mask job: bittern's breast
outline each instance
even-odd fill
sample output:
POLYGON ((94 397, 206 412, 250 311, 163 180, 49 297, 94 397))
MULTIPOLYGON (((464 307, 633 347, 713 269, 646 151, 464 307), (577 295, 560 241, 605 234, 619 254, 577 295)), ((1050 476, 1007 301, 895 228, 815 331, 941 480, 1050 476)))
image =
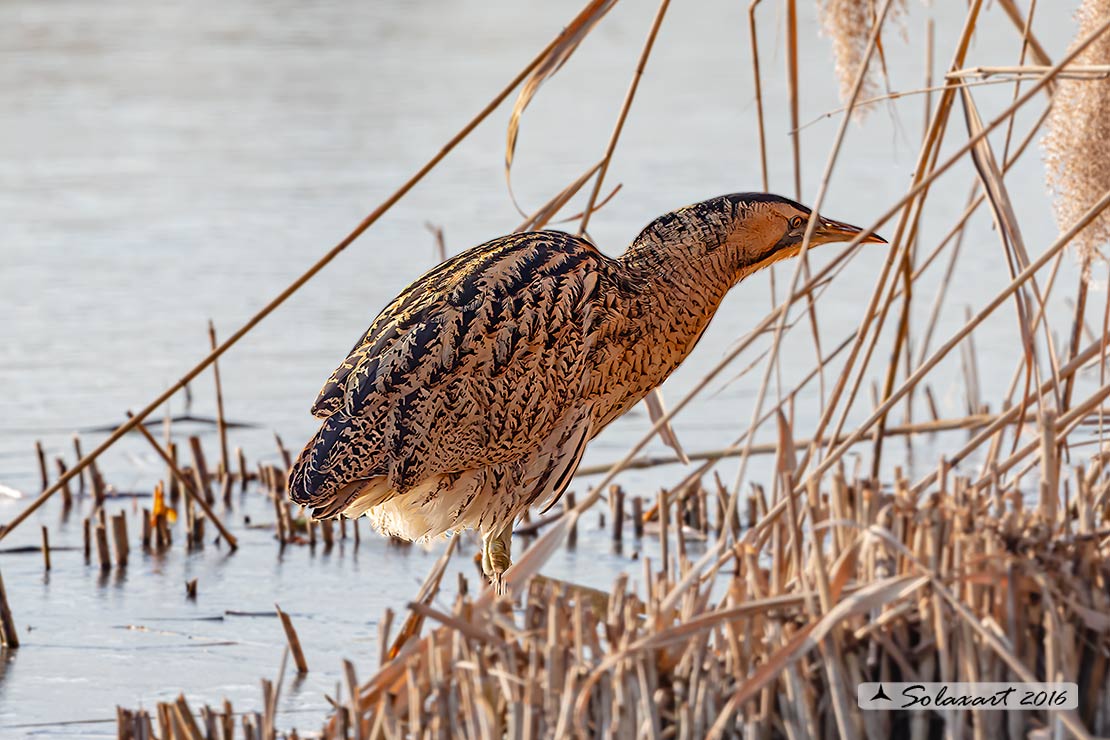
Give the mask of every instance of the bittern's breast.
POLYGON ((656 276, 633 292, 618 293, 617 305, 606 311, 607 322, 600 332, 592 360, 591 378, 586 395, 594 402, 594 434, 627 411, 663 382, 686 358, 700 339, 729 286, 727 282, 706 274, 698 274, 691 270, 688 274, 656 276))

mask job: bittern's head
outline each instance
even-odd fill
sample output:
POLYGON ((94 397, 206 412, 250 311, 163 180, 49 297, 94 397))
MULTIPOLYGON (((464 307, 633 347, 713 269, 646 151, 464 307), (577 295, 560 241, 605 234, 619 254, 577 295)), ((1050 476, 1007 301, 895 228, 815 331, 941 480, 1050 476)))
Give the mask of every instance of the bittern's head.
MULTIPOLYGON (((738 280, 775 262, 799 254, 811 218, 817 218, 809 244, 811 248, 825 243, 850 241, 863 231, 858 227, 811 214, 810 209, 788 198, 767 193, 736 193, 715 198, 685 207, 657 219, 644 229, 629 252, 641 252, 641 259, 650 251, 661 257, 664 252, 669 259, 692 257, 699 262, 706 260, 724 267, 738 280)), ((860 243, 887 243, 880 236, 869 233, 860 243)))

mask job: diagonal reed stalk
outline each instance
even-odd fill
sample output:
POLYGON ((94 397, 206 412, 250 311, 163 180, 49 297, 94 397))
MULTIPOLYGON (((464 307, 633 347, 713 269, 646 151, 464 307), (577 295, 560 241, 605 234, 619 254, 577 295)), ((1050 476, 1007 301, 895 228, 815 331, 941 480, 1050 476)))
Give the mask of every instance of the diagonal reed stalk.
POLYGON ((569 31, 565 29, 554 38, 500 91, 434 155, 401 186, 366 217, 347 235, 191 369, 133 416, 118 427, 103 441, 78 461, 13 519, 0 527, 0 541, 6 536, 121 438, 131 431, 226 352, 355 241, 399 201, 481 123, 508 98, 510 94, 566 40, 569 31))
MULTIPOLYGON (((1047 74, 1016 100, 989 124, 976 134, 969 137, 968 141, 954 154, 943 163, 928 169, 928 174, 912 187, 903 202, 909 202, 910 198, 925 190, 938 175, 946 171, 960 158, 1021 107, 1028 102, 1043 88, 1050 84, 1055 75, 1110 26, 1110 19, 1084 39, 1060 62, 1052 68, 1051 73, 1047 74)), ((848 398, 853 399, 862 379, 866 361, 874 347, 878 337, 878 328, 876 328, 853 390, 848 398)), ((839 438, 851 404, 850 399, 841 416, 841 420, 834 429, 832 436, 839 438)), ((872 304, 864 315, 864 331, 868 326, 870 317, 873 313, 879 294, 878 289, 873 296, 872 304)), ((894 257, 893 252, 884 267, 878 283, 878 287, 883 284, 894 257)), ((820 437, 824 432, 828 420, 824 416, 815 433, 815 438, 820 437)), ((854 361, 855 355, 850 353, 848 364, 849 368, 854 361)), ((831 410, 835 403, 830 403, 826 417, 831 416, 831 410)), ((804 469, 808 460, 808 455, 799 466, 804 469)), ((883 312, 880 316, 877 326, 881 328, 883 312)), ((883 303, 884 307, 891 305, 889 300, 883 303)), ((838 392, 834 388, 834 397, 838 397, 838 392)), ((866 332, 862 331, 859 335, 861 339, 866 332)), ((897 235, 892 243, 898 243, 897 235)))
POLYGON ((671 0, 661 0, 629 86, 609 141, 585 208, 578 231, 579 235, 585 234, 606 174, 617 145, 645 68, 671 0))
MULTIPOLYGON (((864 315, 864 325, 850 354, 845 369, 840 376, 834 398, 818 425, 817 437, 823 433, 831 418, 863 342, 870 336, 853 385, 832 433, 834 438, 840 435, 863 379, 889 310, 894 303, 892 298, 896 283, 891 282, 887 299, 883 300, 883 289, 894 265, 899 265, 905 275, 910 269, 908 256, 924 201, 935 172, 940 140, 944 136, 955 92, 954 86, 944 90, 920 151, 914 173, 913 197, 906 201, 891 241, 892 248, 881 271, 869 305, 864 315), (868 334, 872 317, 876 309, 880 310, 874 322, 874 330, 868 334)), ((951 67, 961 66, 971 40, 981 5, 981 0, 975 0, 970 5, 951 67)), ((883 397, 888 396, 900 350, 905 340, 905 326, 900 324, 885 383, 883 397)), ((816 449, 811 446, 799 468, 804 470, 816 449)), ((906 311, 908 296, 903 296, 903 316, 906 311)), ((880 423, 885 423, 885 416, 880 423)))
MULTIPOLYGON (((1030 100, 1066 65, 1100 34, 1110 28, 1109 19, 1081 41, 1045 75, 977 134, 971 137, 943 162, 937 165, 870 226, 866 228, 804 286, 795 290, 712 368, 630 448, 628 452, 559 523, 542 534, 521 560, 517 561, 505 574, 505 583, 510 592, 516 592, 553 552, 584 511, 592 507, 600 498, 602 492, 664 426, 678 414, 763 332, 775 325, 794 302, 821 283, 842 261, 855 253, 862 239, 872 234, 928 186, 964 157, 976 143, 998 127, 1030 100)), ((823 472, 829 469, 840 456, 866 432, 866 428, 847 436, 851 443, 841 444, 821 465, 823 472)), ((755 529, 761 531, 773 521, 785 507, 781 502, 767 513, 755 529)), ((726 517, 731 518, 737 510, 738 489, 731 492, 726 517)), ((884 405, 883 413, 906 393, 905 384, 884 405)), ((927 372, 919 368, 906 383, 914 386, 927 372)), ((808 478, 820 477, 812 474, 798 483, 801 491, 808 483, 808 478)), ((1042 264, 1039 258, 1029 269, 1035 271, 1042 264)), ((805 467, 799 462, 799 471, 805 467)))
MULTIPOLYGON (((857 100, 866 78, 868 68, 892 0, 885 0, 874 25, 856 77, 848 103, 849 112, 841 120, 812 209, 813 213, 819 213, 831 175, 851 118, 850 113, 857 100)), ((760 415, 771 369, 776 363, 788 311, 781 311, 776 324, 771 352, 766 366, 753 412, 750 426, 754 427, 760 415)), ((811 218, 808 223, 799 255, 790 280, 787 303, 792 303, 811 240, 817 225, 816 218, 811 218)), ((727 516, 731 517, 736 510, 741 483, 745 474, 748 454, 744 455, 740 463, 730 495, 727 516)), ((835 406, 837 393, 834 389, 833 398, 824 409, 826 414, 835 406)), ((753 437, 748 437, 748 447, 752 444, 753 437)), ((856 340, 856 345, 863 334, 859 333, 856 340)), ((851 353, 847 362, 851 364, 851 353)), ((804 463, 798 468, 804 469, 804 463)))
POLYGON ((923 378, 950 351, 966 338, 989 315, 1023 285, 1042 267, 1067 246, 1078 233, 1110 206, 1110 191, 1108 191, 1074 224, 1039 257, 1020 273, 979 312, 943 345, 880 405, 878 409, 838 446, 832 452, 829 456, 816 467, 809 477, 818 478, 835 464, 849 447, 875 425, 898 400, 923 378))

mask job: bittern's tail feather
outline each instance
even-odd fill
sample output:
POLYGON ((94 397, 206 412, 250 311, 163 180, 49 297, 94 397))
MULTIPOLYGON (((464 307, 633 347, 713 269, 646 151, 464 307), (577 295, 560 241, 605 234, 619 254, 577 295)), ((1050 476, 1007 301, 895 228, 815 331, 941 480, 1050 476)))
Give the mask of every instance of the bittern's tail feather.
POLYGON ((289 476, 289 496, 295 503, 314 507, 318 510, 331 510, 336 502, 337 496, 348 488, 349 484, 359 478, 358 471, 347 469, 352 466, 343 464, 343 460, 349 458, 342 454, 343 449, 350 446, 356 420, 341 411, 325 419, 317 433, 306 445, 295 462, 289 476))

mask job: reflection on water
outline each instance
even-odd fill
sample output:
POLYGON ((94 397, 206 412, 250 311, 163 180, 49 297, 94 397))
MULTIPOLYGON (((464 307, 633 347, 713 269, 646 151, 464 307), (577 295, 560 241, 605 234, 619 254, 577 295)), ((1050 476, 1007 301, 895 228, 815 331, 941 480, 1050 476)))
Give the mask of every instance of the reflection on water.
MULTIPOLYGON (((224 337, 300 273, 443 143, 578 10, 574 2, 191 3, 10 0, 0 13, 0 482, 31 492, 38 486, 32 441, 42 438, 50 455, 72 456, 72 431, 120 421, 125 409, 145 403, 206 352, 208 317, 224 337)), ((435 554, 390 549, 374 537, 325 555, 294 548, 277 561, 269 532, 244 530, 244 549, 227 561, 220 550, 135 559, 126 573, 104 579, 74 551, 57 552, 47 579, 36 556, 4 554, 0 563, 26 646, 0 666, 0 725, 112 716, 110 709, 176 693, 257 706, 257 678, 276 671, 282 637, 275 619, 225 616, 227 610, 265 611, 278 601, 299 626, 313 672, 299 687, 288 688, 284 707, 313 727, 345 655, 369 669, 376 654, 376 620, 385 606, 399 608, 411 597, 435 554), (199 577, 199 599, 185 602, 182 583, 199 577)), ((502 161, 507 110, 501 110, 375 227, 221 362, 228 416, 260 426, 232 432, 252 461, 276 461, 272 429, 294 447, 314 428, 307 411, 319 385, 381 306, 436 259, 425 221, 444 226, 450 252, 503 233, 520 221, 505 192, 502 161)), ((602 249, 616 254, 651 218, 674 207, 725 192, 759 188, 750 70, 742 3, 678 3, 670 10, 609 175, 622 192, 590 225, 602 249)), ((603 150, 653 10, 630 0, 618 6, 524 115, 513 185, 524 210, 532 209, 594 162, 603 150)), ((910 97, 877 111, 847 139, 825 208, 830 217, 868 224, 908 183, 920 130, 922 100, 910 97)), ((740 434, 758 383, 754 372, 693 404, 675 426, 687 449, 718 448, 740 434)), ((761 275, 731 295, 698 351, 665 387, 677 399, 770 305, 769 280, 761 275)), ((960 306, 981 302, 1008 278, 986 217, 974 221, 937 337, 961 323, 960 306)), ((761 8, 771 183, 787 194, 792 180, 776 8, 761 8)), ((826 351, 857 326, 879 259, 869 254, 855 261, 822 298, 818 315, 826 351)), ((838 107, 826 40, 816 36, 811 4, 802 3, 803 121, 838 107)), ((1009 178, 1029 245, 1044 245, 1054 234, 1035 153, 1009 178)), ((106 477, 122 490, 148 491, 163 468, 138 438, 121 444, 101 461, 106 477)), ((556 574, 605 586, 629 562, 589 536, 552 566, 556 574)), ((924 10, 915 6, 906 20, 906 40, 890 39, 886 52, 893 89, 920 85, 924 10)), ((1017 339, 1013 317, 1001 315, 976 335, 983 378, 1011 376, 1017 339)), ((969 64, 1015 64, 1021 40, 997 9, 989 10, 969 64)), ((962 208, 972 174, 961 171, 932 193, 921 243, 939 239, 962 208)), ((615 459, 648 428, 638 410, 611 426, 587 453, 586 464, 615 459)), ((80 546, 79 517, 57 525, 57 510, 48 506, 2 546, 35 544, 40 523, 49 524, 56 546, 80 546)), ((828 121, 803 131, 805 197, 811 199, 835 126, 828 121)), ((810 370, 816 353, 807 329, 792 333, 783 353, 784 388, 810 370)), ((961 414, 965 402, 954 357, 933 386, 945 414, 961 414)), ((1065 13, 1038 17, 1038 36, 1053 55, 1065 47, 1071 30, 1065 13)), ((937 59, 946 59, 963 10, 958 3, 937 7, 937 59)), ((628 473, 628 488, 649 494, 681 473, 680 469, 628 473)), ((821 407, 815 386, 800 393, 795 410, 799 434, 811 429, 821 407)), ((984 118, 1010 101, 1010 86, 977 88, 984 118)), ((211 379, 205 374, 192 385, 197 413, 212 414, 211 379)), ((925 316, 938 276, 924 278, 915 315, 925 316)), ((111 724, 79 726, 73 734, 112 733, 111 724)), ((21 505, 0 499, 0 522, 11 518, 21 505)), ((792 266, 779 267, 780 287, 792 266)))

